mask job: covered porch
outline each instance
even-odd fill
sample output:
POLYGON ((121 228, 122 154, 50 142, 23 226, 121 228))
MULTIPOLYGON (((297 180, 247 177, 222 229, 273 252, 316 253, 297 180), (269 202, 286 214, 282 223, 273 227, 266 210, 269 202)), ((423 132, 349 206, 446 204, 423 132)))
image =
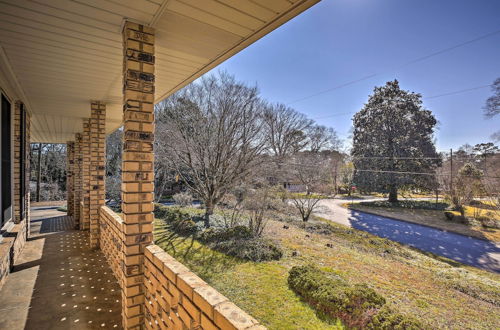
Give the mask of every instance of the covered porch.
POLYGON ((14 108, 12 119, 13 134, 12 181, 13 212, 12 225, 5 230, 13 238, 5 246, 6 257, 2 259, 3 271, 0 281, 6 283, 0 293, 0 310, 18 310, 12 316, 28 328, 40 328, 46 319, 50 327, 92 327, 138 329, 188 328, 193 329, 262 329, 260 324, 153 243, 154 139, 154 105, 313 5, 320 0, 232 1, 148 0, 119 2, 83 0, 31 1, 4 1, 0 5, 0 87, 3 95, 14 108), (42 209, 34 211, 30 221, 29 208, 29 163, 27 150, 30 142, 67 144, 67 215, 42 215, 42 209), (106 134, 123 128, 121 215, 116 214, 105 206, 106 134), (16 296, 16 289, 25 292, 14 309, 11 297, 16 296))
POLYGON ((57 207, 42 207, 31 209, 31 230, 30 237, 16 261, 11 273, 0 290, 0 309, 3 315, 0 321, 0 329, 78 329, 99 328, 104 329, 121 328, 121 300, 120 287, 100 250, 90 249, 88 232, 74 229, 74 220, 63 212, 57 211, 57 207))

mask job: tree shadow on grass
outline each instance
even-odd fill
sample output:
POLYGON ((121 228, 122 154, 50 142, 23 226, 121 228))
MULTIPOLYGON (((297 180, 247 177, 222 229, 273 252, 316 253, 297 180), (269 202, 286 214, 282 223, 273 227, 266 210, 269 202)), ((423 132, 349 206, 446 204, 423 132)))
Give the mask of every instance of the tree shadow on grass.
POLYGON ((154 234, 155 243, 162 248, 205 280, 209 281, 218 274, 229 271, 237 265, 245 262, 234 257, 228 256, 220 252, 213 250, 196 240, 196 234, 194 233, 184 236, 178 234, 170 230, 166 224, 157 224, 154 234))

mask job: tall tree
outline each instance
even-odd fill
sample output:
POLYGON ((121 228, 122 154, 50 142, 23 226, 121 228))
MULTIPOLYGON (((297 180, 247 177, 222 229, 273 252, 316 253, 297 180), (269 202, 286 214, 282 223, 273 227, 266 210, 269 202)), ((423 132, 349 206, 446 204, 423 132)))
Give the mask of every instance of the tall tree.
POLYGON ((325 150, 337 150, 340 146, 341 142, 337 135, 336 131, 332 128, 321 125, 311 125, 307 132, 307 139, 308 149, 312 152, 316 153, 325 150))
POLYGON ((491 118, 499 114, 500 114, 500 78, 497 78, 491 86, 492 86, 493 95, 486 100, 486 104, 484 108, 484 113, 487 118, 491 118))
POLYGON ((435 168, 441 163, 433 142, 433 133, 437 122, 431 112, 423 108, 420 94, 400 89, 399 82, 395 80, 387 82, 385 86, 375 88, 373 93, 361 111, 354 115, 353 122, 354 126, 352 155, 356 171, 354 182, 362 189, 370 191, 389 192, 389 202, 397 202, 398 189, 404 186, 430 186, 430 181, 434 181, 434 176, 417 174, 414 173, 433 173, 435 168), (398 172, 408 172, 403 174, 398 172))
POLYGON ((205 208, 205 226, 210 226, 209 218, 217 204, 229 190, 245 179, 251 169, 259 162, 264 146, 262 135, 262 103, 258 96, 257 88, 247 86, 236 81, 233 76, 221 72, 218 76, 211 76, 203 78, 197 83, 192 84, 164 101, 157 113, 157 140, 163 144, 172 168, 175 168, 182 180, 196 196, 203 200, 205 208))
POLYGON ((312 121, 302 114, 289 107, 279 103, 272 105, 268 105, 264 111, 263 120, 264 132, 268 150, 274 156, 280 160, 301 150, 308 145, 306 132, 312 125, 312 121))

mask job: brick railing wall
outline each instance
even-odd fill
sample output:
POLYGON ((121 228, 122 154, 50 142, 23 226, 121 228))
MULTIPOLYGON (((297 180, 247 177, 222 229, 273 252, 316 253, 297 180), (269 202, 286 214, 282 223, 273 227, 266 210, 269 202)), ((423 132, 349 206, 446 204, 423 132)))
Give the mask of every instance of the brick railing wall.
POLYGON ((146 307, 145 316, 146 329, 251 329, 265 329, 257 321, 235 305, 183 265, 158 246, 152 244, 145 248, 145 303, 146 307))
POLYGON ((123 257, 122 243, 123 237, 123 221, 119 216, 106 206, 100 208, 99 226, 102 230, 100 233, 100 247, 108 262, 116 278, 122 287, 123 273, 122 267, 123 257))
MULTIPOLYGON (((144 249, 144 276, 142 289, 144 294, 143 317, 128 321, 135 321, 137 326, 147 329, 224 329, 267 329, 209 285, 157 245, 151 244, 144 249)), ((100 247, 112 269, 122 289, 126 290, 129 286, 125 282, 128 277, 124 274, 125 240, 123 219, 104 205, 100 210, 100 247)), ((123 306, 128 302, 122 301, 123 306)))

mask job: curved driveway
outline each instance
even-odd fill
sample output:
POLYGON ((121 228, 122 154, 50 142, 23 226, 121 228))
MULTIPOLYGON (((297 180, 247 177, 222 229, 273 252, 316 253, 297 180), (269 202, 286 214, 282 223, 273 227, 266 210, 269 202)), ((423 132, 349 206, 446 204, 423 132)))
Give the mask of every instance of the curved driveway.
POLYGON ((437 255, 443 256, 466 264, 496 272, 500 272, 500 245, 491 242, 412 223, 401 221, 344 208, 340 204, 351 201, 340 199, 329 199, 320 201, 319 207, 315 214, 331 221, 357 229, 371 233, 375 235, 405 244, 427 252, 431 252, 437 255))

